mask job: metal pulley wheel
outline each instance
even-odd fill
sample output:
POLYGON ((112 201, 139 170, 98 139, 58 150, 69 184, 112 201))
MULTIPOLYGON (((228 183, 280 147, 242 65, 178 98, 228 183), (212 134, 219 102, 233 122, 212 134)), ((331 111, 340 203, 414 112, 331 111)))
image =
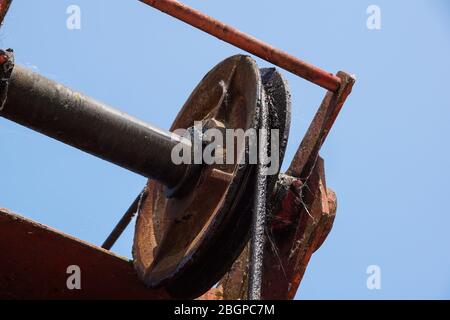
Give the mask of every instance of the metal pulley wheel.
MULTIPOLYGON (((231 164, 214 164, 201 166, 193 183, 183 192, 167 198, 164 185, 150 178, 147 187, 147 196, 141 204, 136 224, 133 253, 135 267, 141 279, 150 287, 164 286, 175 298, 194 298, 202 294, 218 282, 241 252, 249 237, 255 188, 255 165, 239 159, 248 159, 248 148, 228 150, 223 145, 223 153, 233 152, 235 161, 231 164)), ((265 69, 259 70, 254 60, 248 56, 238 55, 224 60, 209 72, 195 89, 181 110, 170 130, 191 128, 197 120, 223 131, 227 129, 257 130, 260 125, 260 109, 265 103, 270 112, 270 128, 279 130, 279 169, 287 142, 290 118, 290 98, 286 83, 276 69, 265 69)), ((276 181, 278 174, 269 177, 267 188, 269 196, 276 181)))

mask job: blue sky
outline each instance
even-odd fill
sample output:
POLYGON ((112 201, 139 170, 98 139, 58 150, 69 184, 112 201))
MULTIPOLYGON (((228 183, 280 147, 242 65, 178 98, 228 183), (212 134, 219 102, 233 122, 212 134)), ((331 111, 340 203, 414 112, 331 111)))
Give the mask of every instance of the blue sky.
MULTIPOLYGON (((301 299, 321 298, 330 299, 415 299, 450 298, 450 211, 448 207, 450 168, 450 98, 448 91, 450 68, 450 4, 444 0, 426 0, 280 1, 256 0, 205 1, 192 0, 184 2, 331 72, 343 70, 356 74, 357 83, 322 151, 326 164, 328 186, 336 191, 339 202, 335 226, 323 247, 313 256, 297 297, 301 299), (381 8, 382 30, 368 30, 366 8, 373 3, 381 8), (368 290, 366 286, 368 265, 378 265, 381 269, 381 290, 368 290)), ((191 91, 206 72, 219 61, 242 51, 190 27, 136 1, 79 0, 39 1, 15 0, 0 32, 0 46, 15 48, 17 62, 55 80, 162 128, 168 128, 191 91), (71 3, 81 7, 82 30, 68 30, 66 9, 71 3)), ((0 118, 0 205, 14 211, 90 242, 100 244, 145 183, 145 179, 0 118)), ((293 97, 292 129, 285 165, 289 163, 325 91, 286 72, 293 97)), ((131 226, 112 250, 130 258, 133 230, 131 226)), ((270 65, 257 59, 261 67, 270 65)))

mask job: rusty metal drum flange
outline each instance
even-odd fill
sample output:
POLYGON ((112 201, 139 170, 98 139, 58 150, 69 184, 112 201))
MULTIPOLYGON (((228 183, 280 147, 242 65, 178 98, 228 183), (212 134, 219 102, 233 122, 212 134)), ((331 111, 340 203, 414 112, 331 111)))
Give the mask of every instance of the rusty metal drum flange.
MULTIPOLYGON (((241 164, 237 161, 232 164, 215 164, 203 166, 195 185, 180 197, 166 198, 163 185, 150 179, 147 186, 148 194, 140 208, 136 225, 133 249, 134 264, 139 276, 147 286, 154 288, 163 286, 175 298, 194 298, 202 294, 218 282, 239 255, 249 236, 253 198, 254 165, 241 164)), ((173 124, 171 130, 191 128, 195 121, 218 123, 222 124, 222 129, 257 129, 259 125, 259 109, 263 103, 272 104, 274 126, 280 128, 280 154, 281 160, 287 140, 287 131, 289 127, 289 101, 287 89, 279 97, 268 96, 265 89, 270 87, 267 83, 280 85, 280 75, 273 69, 263 71, 262 76, 254 60, 247 56, 239 55, 227 59, 220 63, 205 76, 184 105, 173 124)), ((235 150, 235 161, 248 156, 248 148, 241 150, 235 150)), ((271 189, 275 179, 269 179, 271 189)))

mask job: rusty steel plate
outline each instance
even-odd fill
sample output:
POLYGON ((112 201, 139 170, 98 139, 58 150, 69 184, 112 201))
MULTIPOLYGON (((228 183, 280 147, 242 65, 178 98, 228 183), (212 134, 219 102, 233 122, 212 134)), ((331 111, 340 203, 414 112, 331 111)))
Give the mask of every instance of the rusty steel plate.
POLYGON ((160 299, 171 299, 170 295, 162 288, 150 290, 137 278, 132 264, 128 260, 96 246, 15 214, 0 207, 0 300, 30 299, 35 300, 53 299, 62 300, 101 300, 110 299, 117 300, 130 299, 137 300, 160 299), (70 266, 78 266, 81 271, 81 290, 70 290, 66 284, 70 275, 67 271, 70 266))

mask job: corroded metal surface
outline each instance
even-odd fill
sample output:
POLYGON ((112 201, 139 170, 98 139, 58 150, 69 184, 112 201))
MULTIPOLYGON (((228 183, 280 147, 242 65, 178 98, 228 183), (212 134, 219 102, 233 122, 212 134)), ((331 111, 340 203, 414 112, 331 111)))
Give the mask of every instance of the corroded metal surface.
MULTIPOLYGON (((337 93, 328 91, 296 153, 287 173, 280 178, 277 189, 270 201, 273 205, 269 212, 271 219, 266 229, 268 240, 264 262, 262 299, 292 299, 295 295, 310 258, 313 253, 325 240, 331 229, 336 209, 336 198, 334 192, 326 190, 323 161, 319 156, 319 152, 337 116, 350 92, 355 81, 353 77, 343 72, 337 73, 342 82, 342 86, 337 93), (295 233, 287 232, 294 227, 295 233), (287 224, 287 228, 282 228, 283 224, 287 224)), ((246 297, 242 287, 243 283, 247 281, 248 265, 244 262, 250 259, 245 251, 222 281, 223 294, 229 298, 242 299, 246 297)))
POLYGON ((236 261, 235 261, 230 269, 221 280, 218 287, 221 293, 224 300, 248 300, 248 277, 250 257, 250 243, 248 243, 236 261))
MULTIPOLYGON (((254 197, 254 186, 245 180, 241 182, 235 178, 239 176, 239 170, 246 169, 244 165, 233 164, 223 166, 211 165, 204 168, 198 183, 189 195, 182 198, 168 200, 161 196, 157 183, 150 181, 148 186, 150 194, 142 209, 137 224, 135 242, 135 255, 137 269, 149 286, 165 285, 174 294, 183 297, 194 297, 208 289, 222 277, 237 256, 249 237, 251 218, 251 207, 254 197), (228 168, 227 174, 217 174, 228 168), (171 212, 175 207, 177 212, 171 212), (203 272, 207 268, 208 273, 203 272)), ((272 128, 281 131, 274 141, 280 148, 278 163, 282 163, 288 136, 290 120, 290 98, 286 83, 278 71, 274 69, 264 69, 259 73, 254 62, 248 57, 238 56, 225 60, 210 72, 195 91, 177 118, 172 130, 182 126, 191 126, 194 120, 209 119, 224 124, 224 128, 239 129, 258 128, 261 122, 257 117, 263 105, 267 108, 267 120, 272 128), (264 88, 265 95, 258 93, 259 98, 250 104, 244 103, 248 98, 243 99, 242 94, 251 84, 255 80, 260 91, 264 88), (215 90, 222 87, 228 88, 226 99, 214 98, 215 90), (252 127, 239 122, 248 118, 250 114, 253 118, 252 127), (250 79, 244 72, 250 65, 254 74, 250 79), (231 70, 232 74, 224 72, 223 68, 231 70), (228 81, 220 80, 228 77, 228 81)), ((269 193, 274 189, 277 173, 266 182, 269 193)))
POLYGON ((297 179, 292 179, 285 188, 283 198, 277 203, 267 231, 270 240, 268 245, 264 262, 264 283, 262 299, 290 299, 294 298, 312 254, 318 249, 328 235, 334 220, 335 212, 330 209, 329 202, 333 202, 333 191, 327 191, 325 183, 325 177, 323 165, 323 160, 319 158, 313 172, 307 182, 303 183, 297 179))
POLYGON ((261 136, 267 141, 259 141, 259 156, 265 156, 272 152, 272 146, 276 144, 278 152, 277 164, 271 163, 271 165, 275 165, 279 168, 273 175, 267 175, 265 161, 259 161, 257 172, 257 177, 255 187, 255 195, 253 211, 253 220, 251 230, 250 260, 249 262, 250 268, 248 276, 248 299, 253 300, 259 300, 261 296, 262 279, 264 250, 266 239, 267 202, 269 201, 278 178, 279 170, 283 164, 284 155, 288 140, 290 127, 290 117, 291 107, 290 94, 287 82, 278 70, 274 68, 265 68, 260 70, 265 94, 265 103, 261 108, 260 125, 259 129, 268 132, 267 137, 261 136), (278 130, 278 136, 274 135, 274 130, 278 130))
POLYGON ((186 174, 188 165, 175 165, 171 159, 172 148, 185 140, 165 130, 160 129, 59 84, 17 64, 12 71, 7 92, 0 92, 7 95, 6 103, 0 110, 0 116, 22 125, 86 152, 149 178, 155 179, 171 187, 177 184, 186 174))
MULTIPOLYGON (((213 286, 229 268, 244 244, 249 230, 249 217, 241 215, 248 205, 247 201, 252 195, 252 188, 247 188, 248 182, 252 180, 253 168, 248 165, 239 164, 249 150, 243 149, 235 151, 233 164, 214 164, 203 167, 197 183, 184 196, 168 199, 164 196, 162 185, 150 180, 148 186, 149 193, 137 219, 133 252, 137 271, 144 282, 151 287, 165 286, 174 295, 185 298, 195 298, 213 286)), ((258 110, 262 100, 262 86, 259 71, 254 60, 247 56, 234 56, 222 62, 207 74, 191 95, 177 117, 171 129, 190 128, 198 121, 223 124, 224 128, 256 129, 258 125, 258 110)), ((231 151, 225 149, 224 154, 231 151)))
MULTIPOLYGON (((306 187, 299 179, 283 175, 280 180, 271 202, 274 206, 269 214, 269 219, 267 229, 267 240, 265 249, 261 299, 293 299, 297 291, 312 254, 322 245, 331 229, 336 211, 336 198, 334 192, 326 188, 323 167, 323 161, 320 157, 306 187)), ((247 299, 246 287, 248 268, 249 253, 247 248, 234 264, 229 272, 221 281, 220 288, 225 299, 247 299)))

